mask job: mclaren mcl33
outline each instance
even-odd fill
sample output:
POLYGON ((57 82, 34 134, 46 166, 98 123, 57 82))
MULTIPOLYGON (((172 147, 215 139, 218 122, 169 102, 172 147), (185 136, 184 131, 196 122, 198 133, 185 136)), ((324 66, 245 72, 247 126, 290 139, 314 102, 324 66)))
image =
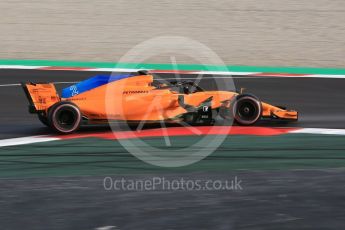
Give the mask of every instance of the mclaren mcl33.
POLYGON ((61 134, 68 134, 76 131, 83 124, 94 124, 116 122, 138 123, 142 122, 153 123, 175 123, 184 122, 190 125, 212 125, 218 119, 235 121, 238 125, 252 125, 261 119, 294 121, 298 120, 298 112, 269 104, 261 101, 255 95, 226 91, 207 91, 192 82, 161 82, 155 81, 153 76, 145 71, 140 71, 136 74, 120 75, 114 76, 98 75, 63 89, 60 97, 53 83, 21 83, 29 102, 29 113, 36 113, 41 122, 61 134))

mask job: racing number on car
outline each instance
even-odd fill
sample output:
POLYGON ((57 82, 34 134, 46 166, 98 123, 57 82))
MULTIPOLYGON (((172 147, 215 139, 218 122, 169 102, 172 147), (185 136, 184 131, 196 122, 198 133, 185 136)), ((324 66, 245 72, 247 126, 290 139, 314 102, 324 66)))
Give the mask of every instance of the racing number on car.
POLYGON ((78 95, 79 93, 77 88, 74 84, 73 86, 70 86, 70 90, 72 91, 72 96, 78 95))

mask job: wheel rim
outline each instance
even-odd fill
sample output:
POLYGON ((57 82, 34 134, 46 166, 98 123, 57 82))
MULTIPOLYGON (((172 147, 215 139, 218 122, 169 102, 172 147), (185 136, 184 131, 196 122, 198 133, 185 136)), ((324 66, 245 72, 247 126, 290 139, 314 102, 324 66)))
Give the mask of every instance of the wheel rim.
POLYGON ((65 133, 72 132, 77 128, 81 118, 80 114, 76 108, 74 106, 70 105, 65 105, 58 108, 57 108, 53 115, 54 125, 57 130, 65 133))
POLYGON ((257 106, 252 103, 253 102, 247 101, 243 101, 245 102, 239 103, 238 110, 238 114, 241 119, 248 121, 255 119, 257 116, 257 106))
POLYGON ((58 111, 57 116, 57 122, 59 126, 65 129, 69 129, 73 127, 76 121, 76 115, 73 111, 64 109, 66 110, 58 111))
POLYGON ((254 98, 247 96, 246 97, 242 97, 240 98, 236 101, 235 102, 233 106, 233 112, 235 120, 239 123, 243 125, 249 125, 253 124, 260 118, 261 114, 261 106, 260 101, 259 101, 254 98))

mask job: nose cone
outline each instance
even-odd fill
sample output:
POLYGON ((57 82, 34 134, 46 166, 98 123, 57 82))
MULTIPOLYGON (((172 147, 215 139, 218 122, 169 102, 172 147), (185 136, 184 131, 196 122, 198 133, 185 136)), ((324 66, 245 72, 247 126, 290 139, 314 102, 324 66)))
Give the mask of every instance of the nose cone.
POLYGON ((290 120, 296 120, 297 122, 298 118, 298 113, 297 111, 289 110, 275 110, 277 111, 273 111, 273 114, 279 118, 281 119, 290 120))

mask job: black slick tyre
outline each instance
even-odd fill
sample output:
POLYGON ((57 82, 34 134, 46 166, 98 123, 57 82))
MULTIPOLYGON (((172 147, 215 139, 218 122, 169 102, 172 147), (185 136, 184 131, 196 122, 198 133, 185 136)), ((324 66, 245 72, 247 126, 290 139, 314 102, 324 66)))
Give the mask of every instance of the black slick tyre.
POLYGON ((74 132, 79 129, 81 123, 82 117, 81 113, 78 107, 78 106, 73 103, 69 102, 58 102, 49 109, 48 117, 48 121, 50 125, 51 128, 55 131, 62 134, 69 134, 74 132))
POLYGON ((234 119, 238 124, 243 125, 252 125, 256 123, 261 117, 262 113, 262 105, 259 99, 256 97, 250 94, 241 94, 236 97, 232 104, 231 109, 234 119))
POLYGON ((49 127, 50 125, 48 121, 48 120, 47 116, 41 113, 38 113, 38 118, 43 125, 44 123, 44 125, 49 127))

